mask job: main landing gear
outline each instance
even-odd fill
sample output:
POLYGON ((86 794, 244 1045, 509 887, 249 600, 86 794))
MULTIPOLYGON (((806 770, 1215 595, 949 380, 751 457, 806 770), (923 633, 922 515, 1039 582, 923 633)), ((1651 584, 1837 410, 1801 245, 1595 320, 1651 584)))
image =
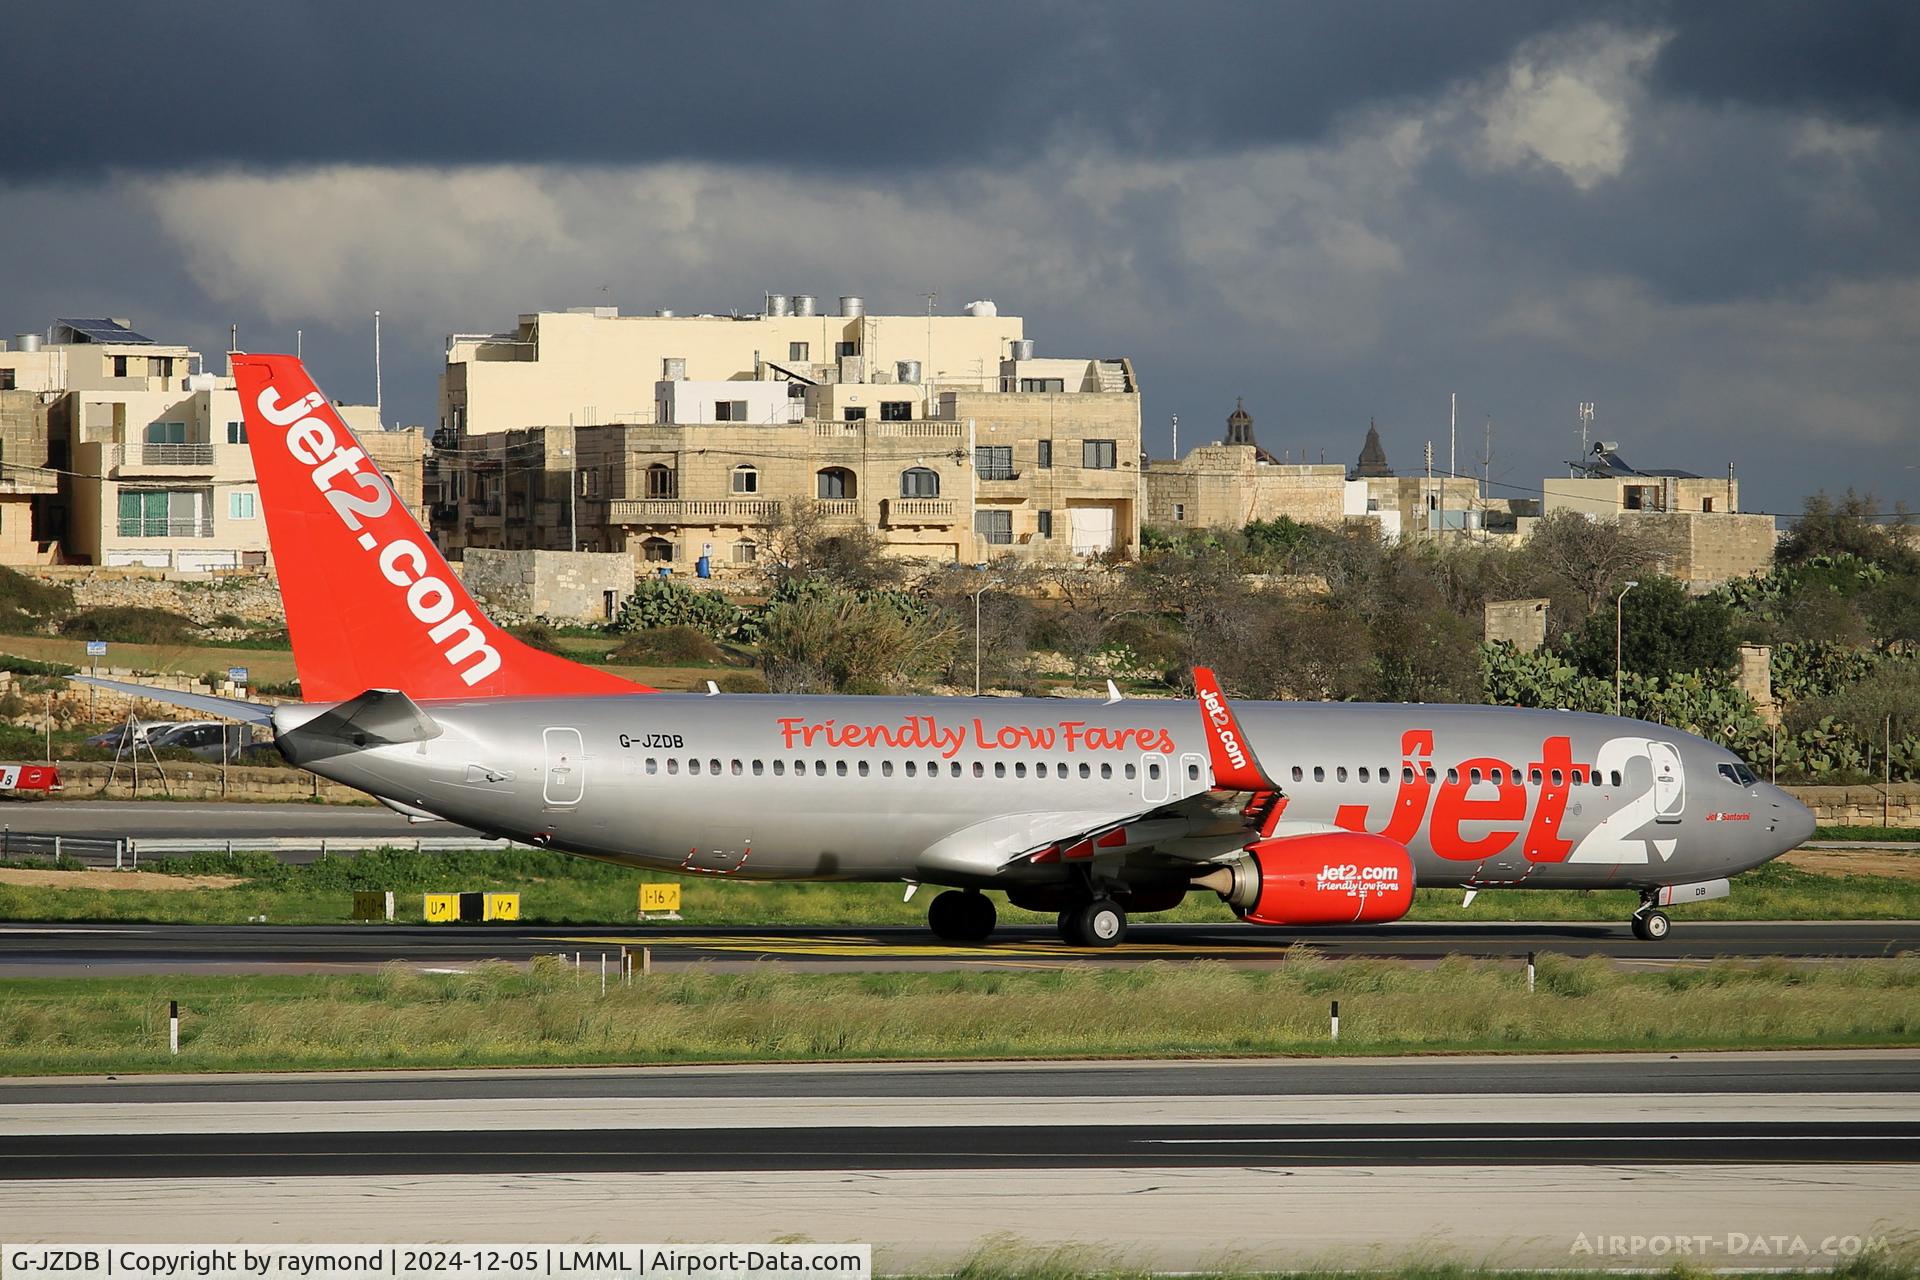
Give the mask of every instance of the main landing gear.
POLYGON ((928 913, 928 923, 934 934, 942 940, 952 942, 978 942, 986 940, 994 930, 997 920, 997 911, 992 901, 984 894, 975 890, 950 890, 939 894, 931 902, 928 913))
POLYGON ((1632 916, 1631 926, 1635 937, 1643 941, 1661 941, 1667 937, 1671 928, 1671 918, 1656 906, 1656 898, 1651 894, 1643 894, 1640 909, 1632 916))
POLYGON ((1063 911, 1057 917, 1056 926, 1063 940, 1072 945, 1084 947, 1112 947, 1123 940, 1127 929, 1126 912, 1112 899, 1100 897, 1063 911))

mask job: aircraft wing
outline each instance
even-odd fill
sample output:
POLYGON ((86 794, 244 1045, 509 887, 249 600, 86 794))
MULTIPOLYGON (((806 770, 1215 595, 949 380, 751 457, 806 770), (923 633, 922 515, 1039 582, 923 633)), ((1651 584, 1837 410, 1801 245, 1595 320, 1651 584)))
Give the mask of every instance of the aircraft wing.
POLYGON ((1260 764, 1212 669, 1200 667, 1194 669, 1195 687, 1209 751, 1211 786, 1206 790, 1083 827, 1064 836, 1049 834, 1006 861, 1006 866, 1021 862, 1037 863, 1068 862, 1091 858, 1103 850, 1126 850, 1177 840, 1217 841, 1272 837, 1280 825, 1288 799, 1260 764))

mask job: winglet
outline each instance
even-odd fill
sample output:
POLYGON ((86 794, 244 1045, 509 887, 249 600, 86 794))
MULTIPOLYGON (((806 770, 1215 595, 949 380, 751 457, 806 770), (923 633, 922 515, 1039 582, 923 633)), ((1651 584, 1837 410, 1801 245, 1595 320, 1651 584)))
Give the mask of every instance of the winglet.
POLYGON ((1213 671, 1204 667, 1195 667, 1193 674, 1196 694, 1206 734, 1215 789, 1231 791, 1279 791, 1278 787, 1268 776, 1256 758, 1250 741, 1238 722, 1213 671))

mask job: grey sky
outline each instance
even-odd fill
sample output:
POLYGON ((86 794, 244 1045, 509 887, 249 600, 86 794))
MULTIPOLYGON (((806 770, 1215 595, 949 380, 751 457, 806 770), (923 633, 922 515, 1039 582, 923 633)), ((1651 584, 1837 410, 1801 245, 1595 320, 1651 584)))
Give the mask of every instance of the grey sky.
POLYGON ((249 347, 290 346, 297 326, 322 384, 342 398, 371 395, 370 312, 385 312, 389 416, 428 421, 445 333, 506 327, 520 310, 585 303, 751 309, 762 291, 865 294, 875 308, 916 311, 933 288, 944 311, 984 296, 1025 317, 1044 354, 1132 355, 1143 381, 1150 445, 1164 453, 1167 415, 1181 415, 1183 444, 1214 438, 1241 394, 1273 451, 1350 462, 1371 417, 1403 470, 1433 437, 1444 456, 1448 391, 1460 393, 1463 471, 1495 420, 1495 476, 1525 487, 1572 450, 1574 405, 1596 400, 1601 430, 1633 458, 1717 475, 1735 460, 1751 507, 1792 510, 1810 488, 1857 486, 1920 503, 1920 106, 1920 10, 1905 4, 1010 4, 510 5, 176 5, 103 22, 98 9, 45 5, 14 14, 0 54, 0 221, 13 235, 0 329, 42 329, 55 314, 127 314, 146 332, 219 351, 232 321, 249 347))

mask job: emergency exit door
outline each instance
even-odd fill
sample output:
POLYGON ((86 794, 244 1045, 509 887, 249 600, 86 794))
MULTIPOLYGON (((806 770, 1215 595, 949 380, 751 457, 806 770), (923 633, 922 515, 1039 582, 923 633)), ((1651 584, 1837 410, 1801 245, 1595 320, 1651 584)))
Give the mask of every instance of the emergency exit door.
POLYGON ((544 730, 545 765, 543 795, 544 803, 550 807, 563 807, 577 804, 583 796, 585 777, 583 740, 581 733, 575 728, 551 727, 544 730))

